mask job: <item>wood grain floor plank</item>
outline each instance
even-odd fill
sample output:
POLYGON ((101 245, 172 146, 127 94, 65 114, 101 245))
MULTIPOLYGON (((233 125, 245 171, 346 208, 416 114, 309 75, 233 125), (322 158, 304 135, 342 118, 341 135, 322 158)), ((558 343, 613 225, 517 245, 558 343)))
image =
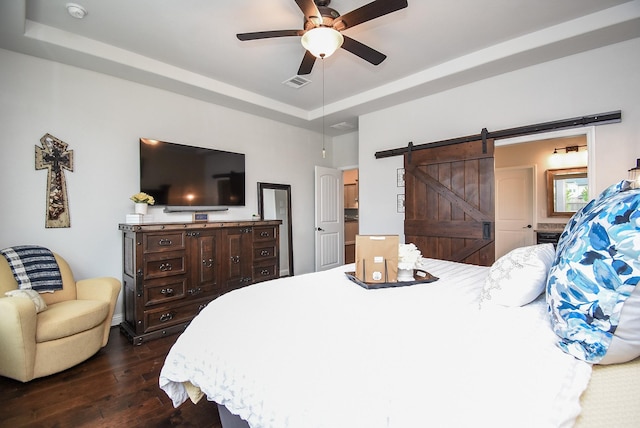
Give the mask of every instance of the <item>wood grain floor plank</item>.
POLYGON ((170 336, 145 343, 139 346, 132 346, 115 326, 111 331, 108 345, 88 360, 61 373, 24 383, 0 376, 0 427, 50 427, 54 428, 103 427, 139 427, 222 428, 215 403, 202 400, 196 405, 188 401, 177 409, 173 408, 170 400, 158 385, 158 378, 164 359, 178 336, 170 336))

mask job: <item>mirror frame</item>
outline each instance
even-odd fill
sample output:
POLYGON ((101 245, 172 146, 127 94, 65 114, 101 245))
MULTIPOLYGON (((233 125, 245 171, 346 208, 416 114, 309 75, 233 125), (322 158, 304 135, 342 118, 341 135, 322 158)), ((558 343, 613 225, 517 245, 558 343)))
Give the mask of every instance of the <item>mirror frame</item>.
MULTIPOLYGON (((258 182, 258 207, 260 218, 264 221, 264 190, 268 189, 277 190, 284 190, 287 194, 287 212, 288 230, 286 231, 288 235, 288 252, 289 272, 289 276, 294 276, 293 253, 292 220, 291 205, 291 185, 285 184, 281 184, 258 182)), ((280 239, 282 239, 282 234, 280 234, 280 239)), ((284 255, 280 255, 281 258, 284 255)))
POLYGON ((588 171, 587 167, 574 167, 576 168, 551 169, 546 171, 547 185, 547 217, 572 217, 576 211, 569 211, 565 212, 561 211, 555 211, 554 188, 555 190, 554 182, 559 179, 566 178, 588 178, 588 171))

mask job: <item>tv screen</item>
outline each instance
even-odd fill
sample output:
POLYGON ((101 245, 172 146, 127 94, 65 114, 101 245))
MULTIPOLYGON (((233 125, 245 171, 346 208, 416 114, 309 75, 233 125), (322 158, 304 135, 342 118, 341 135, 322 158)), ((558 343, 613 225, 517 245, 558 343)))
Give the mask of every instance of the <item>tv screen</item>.
POLYGON ((169 208, 191 210, 245 205, 245 154, 237 153, 141 138, 140 143, 140 190, 154 197, 157 205, 165 205, 169 208))

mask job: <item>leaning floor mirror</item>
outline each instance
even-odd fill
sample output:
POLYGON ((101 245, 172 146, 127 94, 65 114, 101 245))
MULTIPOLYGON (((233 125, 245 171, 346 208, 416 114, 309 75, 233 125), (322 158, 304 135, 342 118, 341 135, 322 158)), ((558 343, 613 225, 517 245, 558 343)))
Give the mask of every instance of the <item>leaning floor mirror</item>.
POLYGON ((260 217, 264 220, 282 220, 279 231, 280 241, 280 276, 294 276, 293 261, 292 236, 291 193, 291 186, 284 184, 278 184, 258 182, 258 205, 260 217))

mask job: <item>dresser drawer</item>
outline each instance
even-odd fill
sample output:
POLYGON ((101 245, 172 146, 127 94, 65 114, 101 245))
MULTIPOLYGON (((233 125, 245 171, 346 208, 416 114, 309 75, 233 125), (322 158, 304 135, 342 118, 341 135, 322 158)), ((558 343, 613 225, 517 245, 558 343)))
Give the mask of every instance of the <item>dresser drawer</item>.
POLYGON ((144 283, 144 306, 151 306, 177 300, 184 299, 187 292, 187 279, 185 275, 151 280, 144 283))
POLYGON ((206 299, 202 299, 182 305, 174 305, 157 309, 147 310, 144 312, 145 326, 145 333, 148 332, 187 322, 194 318, 212 299, 208 298, 206 299))
POLYGON ((262 244, 255 244, 253 251, 253 258, 254 262, 259 262, 268 259, 276 257, 277 252, 276 251, 276 245, 275 241, 262 244))
POLYGON ((174 251, 180 250, 185 248, 185 232, 174 232, 172 233, 148 233, 143 235, 143 249, 145 253, 174 251))
POLYGON ((264 264, 260 266, 254 265, 253 270, 253 282, 259 282, 267 280, 274 279, 278 277, 278 270, 276 264, 264 264))
POLYGON ((268 227, 254 227, 254 235, 253 233, 254 242, 257 242, 273 240, 275 239, 277 232, 275 228, 279 226, 270 226, 268 227))
POLYGON ((143 271, 145 280, 185 274, 186 272, 186 255, 184 251, 179 251, 172 253, 155 253, 149 254, 144 257, 144 264, 143 271))

